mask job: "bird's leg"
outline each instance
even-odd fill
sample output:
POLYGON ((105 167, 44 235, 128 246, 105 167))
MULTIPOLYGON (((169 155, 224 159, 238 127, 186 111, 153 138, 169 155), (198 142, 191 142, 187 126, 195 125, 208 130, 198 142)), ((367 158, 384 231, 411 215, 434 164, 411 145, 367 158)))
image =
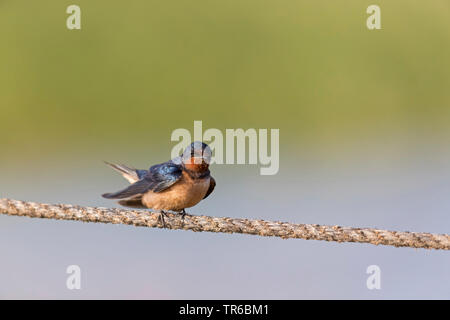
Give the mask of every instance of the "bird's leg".
POLYGON ((166 228, 166 226, 165 222, 164 217, 167 217, 166 212, 164 210, 160 210, 160 213, 158 217, 158 221, 161 221, 163 228, 166 228))
POLYGON ((183 208, 180 212, 181 215, 183 220, 184 220, 186 213, 185 209, 183 208))

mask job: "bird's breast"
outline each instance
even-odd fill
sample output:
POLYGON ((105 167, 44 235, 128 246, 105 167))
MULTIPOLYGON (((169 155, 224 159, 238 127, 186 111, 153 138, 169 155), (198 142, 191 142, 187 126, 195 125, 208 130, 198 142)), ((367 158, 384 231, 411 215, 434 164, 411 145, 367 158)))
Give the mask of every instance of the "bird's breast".
POLYGON ((152 191, 147 192, 143 197, 142 201, 145 206, 157 210, 172 210, 177 211, 194 206, 203 199, 210 185, 210 178, 208 177, 200 179, 193 179, 184 171, 179 181, 163 192, 156 193, 152 191))

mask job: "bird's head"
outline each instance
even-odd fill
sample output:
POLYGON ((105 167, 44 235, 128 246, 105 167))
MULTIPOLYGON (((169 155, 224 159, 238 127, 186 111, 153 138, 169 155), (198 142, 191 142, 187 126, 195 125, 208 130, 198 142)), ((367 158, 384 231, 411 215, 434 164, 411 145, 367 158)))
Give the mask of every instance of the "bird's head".
POLYGON ((183 166, 187 169, 191 171, 200 172, 206 171, 208 169, 212 156, 212 152, 208 145, 204 143, 199 141, 195 141, 188 146, 184 151, 181 157, 183 166))

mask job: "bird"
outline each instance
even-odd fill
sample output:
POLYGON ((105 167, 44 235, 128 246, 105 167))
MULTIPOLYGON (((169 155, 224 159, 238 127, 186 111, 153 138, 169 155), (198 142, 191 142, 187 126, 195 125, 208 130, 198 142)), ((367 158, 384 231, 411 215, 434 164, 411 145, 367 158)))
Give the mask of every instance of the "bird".
POLYGON ((216 180, 210 175, 209 165, 211 160, 212 154, 210 147, 205 142, 195 141, 186 147, 182 155, 165 162, 151 166, 148 170, 135 169, 126 165, 109 163, 105 161, 107 165, 121 174, 131 185, 117 192, 107 193, 102 194, 102 197, 109 199, 119 199, 118 203, 122 206, 136 208, 146 208, 156 210, 160 212, 159 219, 165 228, 164 217, 167 211, 173 211, 182 214, 183 220, 186 213, 185 209, 195 206, 202 200, 207 198, 213 191, 216 185, 216 180))

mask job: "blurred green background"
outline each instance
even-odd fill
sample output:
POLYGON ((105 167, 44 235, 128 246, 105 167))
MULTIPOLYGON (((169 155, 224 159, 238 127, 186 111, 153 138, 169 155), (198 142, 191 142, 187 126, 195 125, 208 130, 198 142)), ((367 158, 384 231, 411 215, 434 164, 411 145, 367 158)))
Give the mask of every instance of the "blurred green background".
MULTIPOLYGON (((213 165, 211 171, 218 184, 214 194, 187 212, 221 216, 243 217, 296 222, 443 233, 450 230, 450 2, 446 0, 380 0, 382 30, 368 31, 366 8, 375 2, 362 0, 336 1, 263 0, 131 1, 48 1, 0 0, 0 196, 32 201, 100 206, 117 206, 99 195, 123 188, 127 183, 103 165, 101 159, 145 168, 168 159, 174 143, 169 140, 174 128, 193 129, 194 120, 203 120, 203 128, 280 128, 280 172, 274 176, 260 176, 256 166, 213 165), (73 3, 81 7, 82 30, 66 29, 66 8, 73 3)), ((450 256, 443 252, 309 241, 292 241, 237 235, 207 234, 1 216, 0 221, 0 298, 161 298, 202 299, 355 298, 450 298, 450 256), (66 290, 66 266, 79 264, 83 275, 81 292, 66 290), (382 269, 382 291, 366 289, 366 268, 373 263, 382 269)))
POLYGON ((161 149, 169 143, 171 131, 176 128, 192 128, 194 120, 203 120, 205 128, 280 128, 283 143, 312 146, 333 153, 342 153, 341 144, 351 147, 369 139, 382 141, 391 136, 419 138, 424 135, 436 139, 447 139, 450 128, 450 7, 449 1, 378 1, 382 11, 382 30, 369 31, 366 27, 368 1, 283 1, 132 1, 125 3, 76 1, 82 11, 82 31, 66 29, 66 9, 73 1, 0 1, 1 72, 0 76, 2 159, 20 157, 24 154, 35 157, 44 152, 81 154, 114 147, 135 149, 137 145, 161 149))

